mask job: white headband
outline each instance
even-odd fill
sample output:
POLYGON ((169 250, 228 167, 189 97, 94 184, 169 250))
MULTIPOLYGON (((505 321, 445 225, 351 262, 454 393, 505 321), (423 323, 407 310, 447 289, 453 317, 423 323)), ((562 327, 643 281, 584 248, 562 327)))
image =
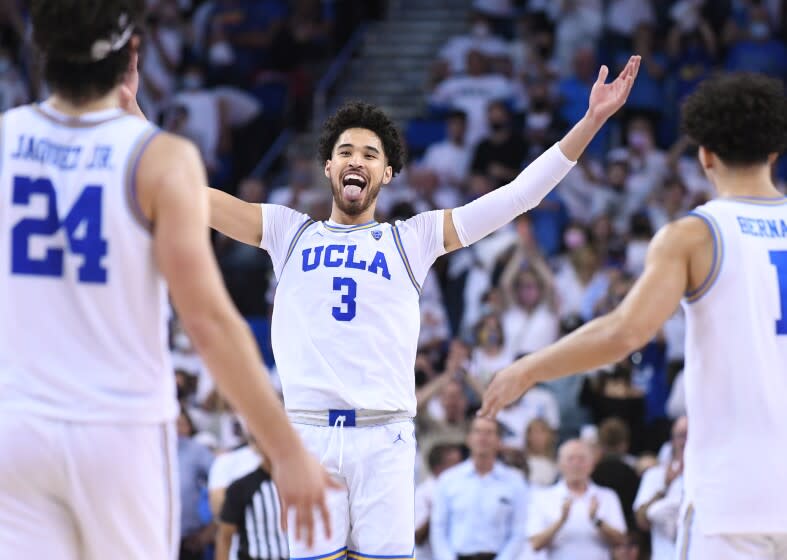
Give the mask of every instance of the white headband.
POLYGON ((128 17, 125 13, 120 15, 118 22, 118 28, 122 30, 118 33, 112 33, 108 39, 100 39, 95 41, 91 47, 89 57, 91 61, 96 62, 105 59, 110 53, 118 51, 124 47, 130 39, 133 33, 134 25, 128 22, 128 17))

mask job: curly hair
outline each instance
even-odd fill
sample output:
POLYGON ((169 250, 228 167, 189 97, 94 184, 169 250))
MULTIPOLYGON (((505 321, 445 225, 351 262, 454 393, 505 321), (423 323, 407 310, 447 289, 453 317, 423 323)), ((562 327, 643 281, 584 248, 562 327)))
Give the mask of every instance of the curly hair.
POLYGON ((44 77, 54 91, 75 103, 81 103, 105 95, 121 82, 129 65, 131 53, 130 42, 98 61, 91 60, 91 49, 95 41, 109 38, 123 31, 120 27, 123 14, 135 30, 139 30, 145 7, 144 0, 32 0, 31 13, 34 41, 44 58, 44 77))
POLYGON ((345 130, 353 128, 363 128, 371 131, 379 137, 388 163, 392 168, 394 177, 402 168, 405 160, 404 143, 400 132, 392 120, 380 109, 368 103, 355 101, 346 103, 332 116, 324 123, 318 146, 318 155, 322 163, 332 158, 333 149, 339 137, 345 130))
POLYGON ((688 96, 682 106, 682 130, 692 141, 716 154, 725 164, 733 166, 744 166, 766 162, 769 154, 782 152, 787 146, 787 100, 782 82, 759 74, 742 72, 715 76, 701 83, 695 92, 688 96))

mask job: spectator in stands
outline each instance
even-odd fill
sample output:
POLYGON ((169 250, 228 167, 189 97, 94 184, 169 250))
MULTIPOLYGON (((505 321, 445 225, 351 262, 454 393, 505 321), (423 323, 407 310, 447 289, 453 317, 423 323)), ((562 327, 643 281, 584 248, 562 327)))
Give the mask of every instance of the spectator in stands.
POLYGON ((435 490, 437 480, 443 472, 463 461, 461 446, 449 444, 436 444, 428 453, 428 464, 430 475, 415 488, 415 540, 416 546, 415 555, 420 560, 432 560, 433 556, 429 539, 430 521, 435 490))
MULTIPOLYGON (((600 0, 566 0, 558 4, 559 13, 552 19, 555 23, 555 34, 554 61, 559 76, 566 78, 572 75, 572 69, 576 69, 576 54, 583 50, 590 49, 590 45, 595 44, 601 35, 603 23, 601 5, 600 0)), ((592 72, 596 72, 594 60, 592 72)), ((573 118, 570 122, 576 122, 573 118)))
POLYGON ((506 349, 505 340, 502 326, 499 316, 491 313, 482 318, 476 328, 475 336, 476 346, 472 349, 469 374, 476 379, 481 387, 485 388, 495 373, 510 364, 514 357, 506 349))
POLYGON ((499 428, 495 421, 480 417, 474 419, 467 440, 471 455, 468 460, 444 472, 437 482, 430 524, 430 539, 435 560, 514 560, 519 558, 526 546, 525 527, 528 497, 527 487, 521 472, 505 465, 497 460, 501 444, 499 428))
MULTIPOLYGON (((577 122, 585 113, 587 109, 587 99, 597 76, 597 63, 593 46, 586 45, 572 50, 573 56, 573 71, 560 81, 558 87, 561 100, 560 115, 564 122, 570 123, 577 122)), ((603 128, 587 148, 586 154, 597 157, 603 154, 607 147, 608 135, 603 128)))
POLYGON ((431 94, 429 101, 432 106, 463 110, 468 115, 466 140, 470 146, 474 145, 488 133, 487 109, 490 102, 497 100, 512 100, 515 105, 521 107, 524 103, 524 94, 520 86, 504 76, 490 73, 490 66, 487 58, 481 51, 473 49, 467 53, 467 74, 453 76, 440 83, 431 94))
POLYGON ((510 182, 519 174, 528 151, 527 145, 521 133, 515 130, 510 109, 504 101, 498 100, 490 103, 487 109, 489 135, 482 139, 475 149, 471 167, 472 175, 484 175, 495 189, 510 182))
POLYGON ((683 495, 683 456, 688 430, 688 422, 686 416, 681 416, 673 424, 671 438, 671 454, 668 464, 659 464, 648 469, 644 474, 633 506, 636 512, 636 524, 644 531, 650 531, 652 547, 652 560, 672 560, 676 555, 676 540, 680 505, 683 495))
POLYGON ((179 560, 202 560, 202 556, 205 549, 213 540, 216 527, 212 524, 205 525, 200 517, 199 510, 202 495, 214 457, 208 449, 194 440, 195 431, 193 422, 185 410, 181 410, 177 422, 178 444, 178 459, 181 511, 180 531, 181 537, 179 560))
POLYGON ((648 216, 654 230, 658 230, 666 224, 683 216, 687 209, 686 201, 688 190, 678 176, 672 176, 667 179, 651 198, 647 208, 648 216))
POLYGON ((639 477, 633 467, 635 459, 628 455, 630 440, 630 429, 620 418, 611 417, 606 419, 599 425, 598 434, 598 441, 601 453, 601 458, 592 473, 592 479, 596 484, 613 489, 617 494, 624 512, 628 529, 635 529, 635 520, 632 508, 639 484, 639 477))
POLYGON ((509 351, 515 355, 521 355, 543 348, 556 340, 559 324, 558 319, 551 307, 550 298, 552 290, 551 279, 538 271, 536 267, 526 266, 516 273, 511 281, 506 281, 505 289, 512 304, 503 315, 502 320, 503 328, 509 351))
POLYGON ((314 158, 302 153, 297 153, 290 160, 288 171, 289 180, 287 184, 276 187, 271 193, 267 201, 267 203, 285 205, 303 212, 308 212, 310 208, 323 194, 319 189, 314 189, 316 170, 314 158))
POLYGON ((421 456, 422 468, 425 462, 423 450, 427 450, 440 443, 464 445, 470 424, 467 418, 468 404, 464 385, 457 377, 461 378, 460 367, 455 354, 447 359, 446 370, 419 390, 417 394, 418 398, 417 433, 419 446, 422 451, 421 456), (431 395, 440 394, 439 410, 442 414, 441 419, 432 407, 430 411, 429 403, 431 395))
POLYGON ((324 59, 326 51, 332 52, 333 48, 334 23, 335 17, 333 3, 319 0, 296 0, 289 24, 301 58, 307 62, 324 59))
POLYGON ((556 443, 557 437, 556 432, 544 418, 536 417, 528 423, 525 435, 525 451, 528 469, 528 481, 533 486, 545 487, 554 484, 558 475, 558 469, 556 459, 556 443))
POLYGON ((465 139, 467 127, 467 116, 465 112, 460 110, 452 110, 446 118, 446 140, 432 144, 428 147, 420 163, 422 167, 431 171, 437 175, 442 186, 447 186, 462 190, 466 182, 471 160, 471 150, 465 139))
POLYGON ((519 399, 498 413, 497 419, 502 428, 502 443, 505 448, 523 450, 526 442, 525 437, 527 428, 533 419, 539 418, 547 422, 552 430, 557 430, 560 425, 559 407, 557 401, 551 391, 542 385, 538 385, 530 390, 519 399))
POLYGON ((489 58, 501 57, 508 55, 508 47, 503 38, 494 34, 490 18, 480 11, 475 10, 470 13, 470 33, 453 37, 441 48, 438 54, 438 58, 446 63, 450 74, 459 75, 469 72, 469 56, 470 51, 476 51, 489 58))
MULTIPOLYGON (((647 116, 654 124, 659 123, 665 109, 664 104, 665 97, 664 82, 667 73, 669 61, 662 49, 657 46, 655 38, 656 29, 654 25, 649 23, 642 23, 637 27, 633 36, 631 52, 636 52, 642 57, 639 74, 627 101, 627 111, 647 116)), ((618 71, 622 68, 628 58, 628 50, 618 52, 615 61, 615 66, 618 71)))
POLYGON ((613 490, 596 485, 589 478, 593 467, 592 452, 588 444, 580 440, 570 440, 562 444, 558 452, 558 464, 563 479, 545 491, 534 495, 528 515, 528 533, 532 547, 537 551, 545 551, 548 560, 608 560, 613 546, 624 541, 626 528, 623 512, 618 498, 613 490))
POLYGON ((674 81, 674 102, 678 102, 695 88, 700 81, 710 74, 718 48, 718 41, 715 33, 708 21, 704 19, 700 7, 696 1, 682 0, 673 4, 670 14, 673 23, 667 35, 666 48, 674 81))
POLYGON ((185 37, 176 0, 161 0, 149 10, 146 39, 143 43, 144 51, 141 56, 145 62, 140 68, 140 85, 138 98, 141 107, 152 120, 156 121, 162 108, 166 107, 178 84, 178 70, 182 60, 185 37))
POLYGON ((743 38, 732 46, 727 54, 726 69, 730 71, 746 71, 762 73, 783 80, 787 77, 787 48, 782 41, 775 37, 772 30, 767 8, 764 3, 754 2, 749 5, 748 28, 743 38))
POLYGON ((563 242, 567 250, 562 258, 558 259, 557 269, 555 273, 555 289, 557 296, 558 311, 561 318, 579 314, 592 305, 591 301, 595 294, 606 287, 607 279, 600 266, 599 259, 596 251, 589 241, 587 232, 579 226, 571 226, 564 231, 563 242))
POLYGON ((610 56, 622 51, 630 51, 632 44, 632 39, 638 27, 642 24, 656 24, 656 15, 651 1, 633 0, 612 0, 606 3, 605 20, 605 30, 603 40, 603 44, 610 56))

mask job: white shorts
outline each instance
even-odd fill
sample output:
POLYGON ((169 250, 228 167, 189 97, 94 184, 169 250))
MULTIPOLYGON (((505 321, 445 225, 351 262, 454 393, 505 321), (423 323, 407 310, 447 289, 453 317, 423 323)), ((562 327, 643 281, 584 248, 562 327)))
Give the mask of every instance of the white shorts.
POLYGON ((679 529, 677 544, 677 560, 784 560, 787 556, 787 533, 779 534, 705 534, 700 531, 696 522, 697 511, 690 505, 684 514, 679 529))
POLYGON ((179 505, 174 424, 142 425, 73 423, 0 410, 0 551, 3 558, 56 558, 60 560, 172 560, 176 558, 179 538, 179 505))
POLYGON ((322 525, 318 526, 313 549, 307 549, 304 542, 297 542, 294 537, 294 518, 289 519, 289 539, 291 560, 317 559, 324 560, 365 560, 372 558, 414 560, 414 470, 416 447, 412 419, 383 425, 360 427, 338 427, 306 425, 293 422, 307 449, 317 457, 328 471, 335 475, 344 489, 328 492, 327 501, 331 516, 332 536, 326 540, 322 525))

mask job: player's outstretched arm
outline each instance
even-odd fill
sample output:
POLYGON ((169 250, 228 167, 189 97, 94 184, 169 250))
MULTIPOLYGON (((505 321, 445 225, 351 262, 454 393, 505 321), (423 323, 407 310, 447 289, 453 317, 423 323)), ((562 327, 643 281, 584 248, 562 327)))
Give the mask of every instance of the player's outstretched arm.
POLYGON ((461 207, 445 211, 443 236, 446 251, 451 251, 470 245, 508 223, 522 213, 536 206, 568 173, 605 122, 623 106, 630 92, 639 68, 640 56, 632 56, 618 77, 610 84, 605 83, 608 73, 607 67, 603 65, 590 94, 588 112, 566 135, 562 140, 535 160, 510 183, 461 207))
POLYGON ((649 248, 645 269, 624 300, 613 312, 591 321, 552 345, 516 361, 496 374, 485 393, 480 415, 494 417, 501 409, 515 400, 536 383, 594 369, 619 361, 651 340, 676 309, 690 284, 688 278, 700 277, 701 273, 692 274, 689 267, 690 255, 705 254, 705 249, 711 242, 709 230, 698 218, 688 217, 663 228, 653 239, 649 248))
POLYGON ((288 507, 296 508, 296 531, 312 542, 314 508, 321 510, 325 524, 329 519, 323 495, 330 479, 313 457, 308 454, 287 419, 283 409, 270 384, 251 332, 234 307, 225 289, 211 249, 207 227, 208 207, 204 186, 206 178, 197 150, 188 142, 167 134, 160 134, 151 141, 138 166, 137 181, 140 207, 153 223, 155 258, 168 283, 174 304, 186 329, 216 380, 218 386, 236 410, 247 419, 249 428, 272 463, 272 475, 284 503, 283 518, 288 507))
POLYGON ((262 239, 262 209, 260 204, 246 202, 217 189, 208 188, 208 197, 210 208, 210 227, 233 239, 256 247, 260 246, 262 239))

